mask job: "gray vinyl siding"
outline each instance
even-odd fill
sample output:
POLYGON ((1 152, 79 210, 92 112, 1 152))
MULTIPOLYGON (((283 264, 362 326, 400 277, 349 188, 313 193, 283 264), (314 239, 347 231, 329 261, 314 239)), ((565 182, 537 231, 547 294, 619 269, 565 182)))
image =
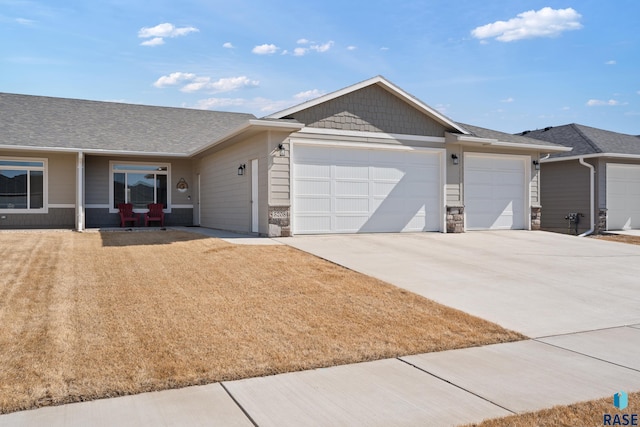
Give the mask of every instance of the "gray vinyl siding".
POLYGON ((450 207, 456 207, 463 206, 462 191, 462 179, 463 157, 463 151, 461 147, 456 145, 448 147, 445 160, 446 164, 446 205, 450 207), (454 166, 451 156, 454 154, 458 155, 459 164, 454 166))
POLYGON ((85 205, 110 205, 109 194, 109 157, 93 156, 85 156, 85 205))
POLYGON ((290 116, 309 127, 355 131, 380 132, 396 134, 405 134, 444 137, 445 127, 389 92, 377 85, 373 85, 295 113, 290 116))
POLYGON ((582 233, 590 228, 589 219, 590 211, 589 200, 590 196, 589 169, 576 160, 572 161, 545 163, 541 164, 541 191, 542 213, 541 224, 543 229, 551 231, 568 232, 568 223, 565 217, 568 213, 575 212, 585 214, 580 220, 578 231, 582 233))
POLYGON ((47 159, 47 190, 48 194, 47 207, 47 213, 6 213, 0 214, 0 229, 60 228, 73 228, 75 224, 75 209, 76 159, 77 153, 51 153, 31 151, 4 150, 0 152, 0 157, 10 157, 22 159, 36 158, 41 159, 47 159), (68 205, 69 207, 54 208, 49 205, 68 205))
POLYGON ((251 159, 258 159, 259 179, 259 230, 260 234, 266 234, 268 229, 268 202, 267 198, 268 166, 267 160, 268 142, 266 134, 261 134, 252 138, 232 145, 203 157, 195 167, 196 173, 200 173, 202 187, 200 205, 201 214, 200 225, 206 227, 247 233, 251 232, 251 159), (238 166, 245 163, 246 167, 243 177, 237 174, 238 166))
POLYGON ((291 170, 290 161, 291 145, 287 133, 270 132, 268 137, 269 141, 269 151, 271 155, 268 156, 269 162, 268 184, 269 194, 268 204, 271 206, 290 206, 291 202, 290 186, 291 170), (281 156, 277 147, 281 142, 285 149, 285 156, 281 156))

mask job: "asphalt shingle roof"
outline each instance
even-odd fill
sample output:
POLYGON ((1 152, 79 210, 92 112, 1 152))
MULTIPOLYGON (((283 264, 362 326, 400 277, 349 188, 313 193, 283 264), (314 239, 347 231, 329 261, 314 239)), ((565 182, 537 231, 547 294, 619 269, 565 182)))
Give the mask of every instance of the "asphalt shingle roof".
POLYGON ((603 153, 626 154, 635 154, 640 155, 640 139, 636 136, 618 133, 577 124, 569 124, 539 130, 529 131, 525 133, 527 137, 533 138, 556 143, 569 147, 573 147, 573 151, 555 154, 551 157, 562 157, 603 153))
POLYGON ((156 153, 176 153, 185 154, 195 149, 203 147, 256 116, 251 114, 222 112, 177 108, 149 106, 25 95, 0 93, 0 145, 129 151, 156 153))
POLYGON ((558 145, 550 141, 544 141, 523 136, 506 133, 480 127, 461 123, 457 123, 468 131, 472 133, 472 135, 480 138, 495 139, 499 141, 520 144, 531 144, 541 146, 558 147, 558 145))

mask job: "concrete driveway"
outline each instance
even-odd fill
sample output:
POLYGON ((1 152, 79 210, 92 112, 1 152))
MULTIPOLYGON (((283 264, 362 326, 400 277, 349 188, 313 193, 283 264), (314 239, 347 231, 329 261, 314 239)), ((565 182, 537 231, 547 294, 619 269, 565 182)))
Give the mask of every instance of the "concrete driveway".
POLYGON ((306 236, 278 239, 282 242, 352 269, 381 279, 441 303, 494 322, 531 337, 541 337, 629 325, 640 323, 640 246, 544 232, 518 231, 485 231, 460 234, 427 233, 306 236))

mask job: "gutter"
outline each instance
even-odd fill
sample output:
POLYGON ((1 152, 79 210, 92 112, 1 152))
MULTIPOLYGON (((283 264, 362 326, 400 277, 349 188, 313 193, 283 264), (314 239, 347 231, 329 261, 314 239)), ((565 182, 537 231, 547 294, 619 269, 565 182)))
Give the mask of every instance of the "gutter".
POLYGON ((591 228, 585 232, 579 235, 578 237, 584 237, 589 235, 593 233, 595 229, 595 205, 594 207, 595 181, 594 177, 595 175, 595 169, 592 165, 585 162, 583 157, 579 157, 580 164, 590 169, 590 224, 591 228))

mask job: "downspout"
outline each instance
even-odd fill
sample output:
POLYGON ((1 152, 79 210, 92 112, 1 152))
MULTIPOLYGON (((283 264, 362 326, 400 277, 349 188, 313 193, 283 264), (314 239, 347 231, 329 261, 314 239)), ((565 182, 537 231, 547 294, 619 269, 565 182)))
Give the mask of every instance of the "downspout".
POLYGON ((590 170, 590 224, 591 228, 587 231, 579 235, 578 237, 582 237, 587 236, 593 233, 595 229, 595 208, 594 204, 595 192, 595 182, 594 178, 595 174, 595 170, 594 166, 590 164, 585 162, 583 157, 579 157, 579 163, 589 168, 590 170))
POLYGON ((76 190, 76 231, 81 232, 84 230, 84 202, 83 198, 84 190, 84 155, 82 151, 79 151, 76 163, 77 163, 76 190))

